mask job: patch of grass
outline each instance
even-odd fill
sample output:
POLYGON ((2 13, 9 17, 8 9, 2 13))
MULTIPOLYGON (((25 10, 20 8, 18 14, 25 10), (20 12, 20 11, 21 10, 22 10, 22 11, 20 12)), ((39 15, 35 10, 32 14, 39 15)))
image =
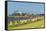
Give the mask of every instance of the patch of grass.
POLYGON ((44 25, 42 21, 37 21, 37 22, 25 24, 26 25, 21 25, 17 27, 15 26, 11 26, 13 27, 9 26, 8 29, 10 30, 14 29, 18 29, 29 28, 35 27, 36 28, 40 28, 40 27, 42 24, 44 28, 44 25))
MULTIPOLYGON (((25 18, 25 16, 9 16, 7 17, 16 18, 25 18)), ((27 15, 26 17, 28 17, 27 15)))

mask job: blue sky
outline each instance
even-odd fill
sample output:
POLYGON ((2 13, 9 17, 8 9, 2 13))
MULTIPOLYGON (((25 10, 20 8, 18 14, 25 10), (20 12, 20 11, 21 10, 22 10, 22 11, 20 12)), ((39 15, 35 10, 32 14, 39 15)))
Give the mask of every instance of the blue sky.
POLYGON ((18 10, 17 14, 18 13, 23 13, 21 12, 26 13, 28 13, 33 14, 31 13, 36 14, 40 14, 44 13, 44 4, 40 4, 34 3, 28 3, 16 2, 8 2, 8 15, 13 13, 13 12, 18 10))

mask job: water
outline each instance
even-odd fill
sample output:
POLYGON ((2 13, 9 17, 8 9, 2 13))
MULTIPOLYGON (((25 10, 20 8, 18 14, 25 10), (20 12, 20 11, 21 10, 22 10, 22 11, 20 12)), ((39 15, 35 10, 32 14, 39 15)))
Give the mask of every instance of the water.
POLYGON ((23 20, 30 19, 28 18, 10 18, 9 16, 8 21, 12 21, 23 20))

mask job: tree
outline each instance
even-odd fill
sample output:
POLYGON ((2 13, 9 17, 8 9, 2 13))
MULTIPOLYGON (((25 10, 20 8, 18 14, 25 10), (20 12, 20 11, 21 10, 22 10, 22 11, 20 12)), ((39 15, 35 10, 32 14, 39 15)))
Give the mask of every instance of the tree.
POLYGON ((22 13, 23 16, 27 14, 26 13, 22 13))

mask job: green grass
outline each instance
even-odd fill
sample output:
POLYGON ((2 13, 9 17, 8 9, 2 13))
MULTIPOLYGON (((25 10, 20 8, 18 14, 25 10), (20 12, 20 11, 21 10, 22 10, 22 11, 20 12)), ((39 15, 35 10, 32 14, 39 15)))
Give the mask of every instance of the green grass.
POLYGON ((10 27, 9 25, 8 29, 10 30, 14 29, 12 30, 16 29, 20 29, 29 28, 40 28, 41 26, 44 27, 44 25, 43 21, 36 21, 38 22, 29 23, 24 25, 16 26, 18 27, 14 26, 12 26, 10 27))
POLYGON ((9 16, 7 17, 12 17, 17 18, 26 17, 24 16, 9 16))

